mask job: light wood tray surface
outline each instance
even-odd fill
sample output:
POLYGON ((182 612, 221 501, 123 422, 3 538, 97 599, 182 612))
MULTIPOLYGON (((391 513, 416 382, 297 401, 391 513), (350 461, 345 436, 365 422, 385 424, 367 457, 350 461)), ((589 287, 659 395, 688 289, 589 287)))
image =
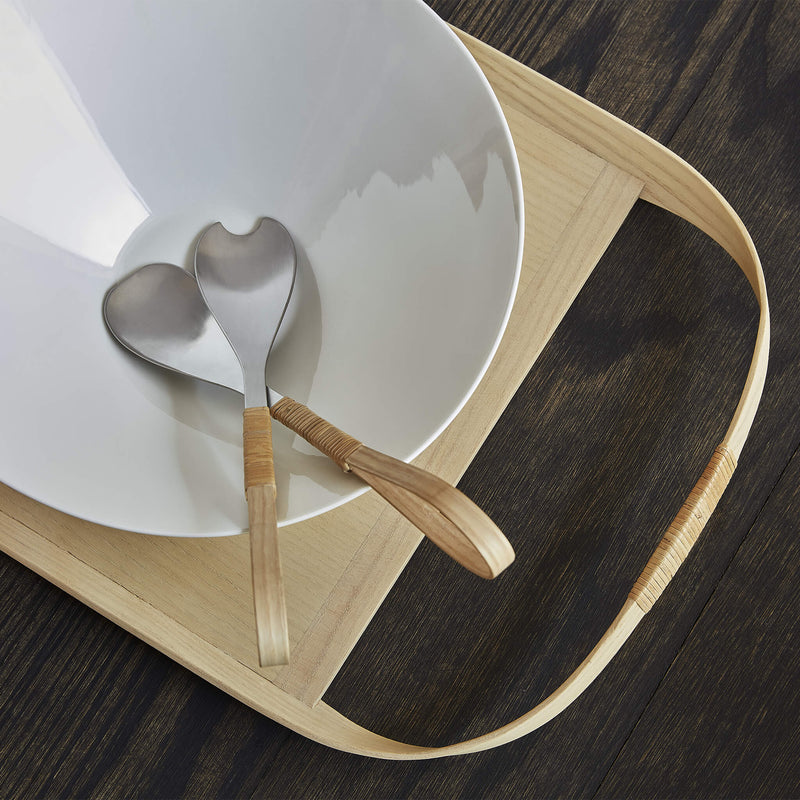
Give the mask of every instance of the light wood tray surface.
MULTIPOLYGON (((91 524, 48 508, 0 484, 0 549, 137 636, 256 709, 279 719, 282 692, 312 706, 319 700, 421 540, 421 534, 372 492, 314 519, 280 530, 293 661, 288 667, 260 669, 257 663, 250 582, 248 537, 201 539, 150 537, 91 524)), ((518 294, 506 333, 492 365, 469 402, 443 435, 415 461, 453 484, 462 475, 642 191, 644 182, 564 135, 557 109, 547 107, 548 81, 473 38, 462 36, 490 80, 506 114, 519 156, 525 192, 526 235, 523 268, 518 294)))

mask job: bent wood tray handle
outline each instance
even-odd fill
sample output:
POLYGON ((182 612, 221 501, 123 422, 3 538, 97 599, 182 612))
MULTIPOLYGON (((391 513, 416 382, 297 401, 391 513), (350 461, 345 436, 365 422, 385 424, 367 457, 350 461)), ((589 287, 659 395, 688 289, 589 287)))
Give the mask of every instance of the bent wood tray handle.
POLYGON ((769 308, 763 271, 752 240, 740 219, 716 189, 686 162, 644 134, 555 83, 497 54, 490 54, 505 69, 518 70, 512 90, 530 117, 581 145, 642 182, 641 198, 680 216, 710 236, 726 250, 747 276, 761 311, 752 359, 744 388, 723 441, 658 546, 615 619, 594 648, 557 689, 522 716, 482 736, 443 747, 421 747, 383 737, 360 726, 321 701, 312 710, 299 702, 283 718, 283 723, 317 741, 349 752, 389 759, 423 759, 477 752, 507 743, 536 730, 566 708, 594 681, 635 630, 677 571, 708 520, 731 477, 755 416, 766 379, 770 332, 769 308))
POLYGON ((288 626, 283 582, 280 563, 276 509, 276 487, 273 461, 270 412, 267 407, 245 408, 243 421, 244 471, 248 510, 254 607, 259 661, 261 666, 286 665, 289 660, 288 626))
POLYGON ((433 542, 460 564, 481 577, 494 578, 514 561, 514 551, 504 534, 478 506, 457 489, 433 474, 365 446, 291 398, 284 397, 272 407, 273 417, 297 433, 334 461, 345 471, 351 471, 379 493, 433 542))

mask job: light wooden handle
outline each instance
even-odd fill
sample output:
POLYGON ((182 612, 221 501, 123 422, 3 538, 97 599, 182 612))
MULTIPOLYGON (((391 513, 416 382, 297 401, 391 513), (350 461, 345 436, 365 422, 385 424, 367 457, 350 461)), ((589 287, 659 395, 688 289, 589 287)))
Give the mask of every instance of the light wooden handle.
POLYGON ((479 507, 456 488, 431 473, 363 446, 351 454, 348 460, 350 470, 371 486, 425 534, 428 538, 460 564, 483 578, 494 578, 513 562, 515 555, 513 548, 503 533, 479 507))
POLYGON ((272 407, 273 417, 300 435, 332 459, 345 471, 351 471, 379 493, 433 542, 464 567, 483 578, 494 578, 514 561, 514 550, 503 533, 479 507, 456 488, 431 473, 367 447, 290 398, 285 397, 272 407))
POLYGON ((289 659, 288 626, 283 582, 280 563, 276 509, 276 491, 272 451, 271 422, 269 409, 265 407, 245 409, 243 431, 245 487, 248 506, 252 580, 259 664, 265 666, 288 664, 289 659))

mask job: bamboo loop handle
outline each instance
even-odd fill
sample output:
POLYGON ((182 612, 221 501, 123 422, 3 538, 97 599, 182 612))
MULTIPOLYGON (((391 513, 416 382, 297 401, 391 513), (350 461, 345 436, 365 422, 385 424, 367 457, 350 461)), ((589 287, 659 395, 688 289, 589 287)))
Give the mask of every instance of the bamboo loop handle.
POLYGON ((481 577, 490 579, 495 577, 514 561, 514 551, 504 534, 478 506, 457 489, 433 474, 367 447, 290 398, 284 397, 271 408, 274 418, 300 435, 333 460, 345 471, 351 471, 379 493, 433 542, 460 564, 481 577))
POLYGON ((289 660, 288 625, 284 590, 280 561, 276 509, 276 490, 273 460, 270 413, 267 407, 245 408, 243 418, 243 432, 245 487, 248 506, 252 583, 259 663, 262 667, 286 664, 289 660))
POLYGON ((496 577, 514 561, 515 554, 510 542, 495 524, 475 503, 454 487, 431 473, 363 446, 351 454, 348 463, 351 470, 377 491, 392 505, 421 530, 429 539, 460 564, 481 577, 491 579, 496 577))
MULTIPOLYGON (((644 181, 641 197, 685 219, 712 237, 731 255, 748 278, 761 311, 750 370, 730 425, 710 464, 659 545, 615 620, 589 655, 558 689, 521 717, 485 735, 444 747, 421 747, 386 738, 357 725, 321 701, 312 709, 298 702, 284 712, 284 724, 321 743, 353 753, 388 759, 423 759, 478 752, 512 741, 541 727, 580 696, 617 653, 673 577, 710 516, 730 478, 755 417, 766 378, 770 332, 769 311, 763 269, 749 233, 728 203, 696 170, 659 143, 568 90, 487 48, 483 53, 486 67, 494 59, 513 74, 521 89, 510 88, 528 116, 644 181)), ((461 38, 483 48, 477 41, 463 34, 461 38)))

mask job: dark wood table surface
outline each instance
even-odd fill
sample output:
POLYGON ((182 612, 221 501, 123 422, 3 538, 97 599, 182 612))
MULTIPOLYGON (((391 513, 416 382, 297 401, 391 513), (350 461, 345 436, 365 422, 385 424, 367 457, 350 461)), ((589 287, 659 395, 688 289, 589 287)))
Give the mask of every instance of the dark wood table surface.
MULTIPOLYGON (((3 555, 0 561, 0 797, 531 798, 567 797, 800 798, 800 489, 800 308, 797 225, 800 202, 800 0, 435 0, 431 4, 444 18, 642 129, 696 166, 731 202, 752 235, 764 264, 773 320, 771 363, 764 399, 734 479, 701 539, 668 589, 609 668, 583 696, 546 727, 514 743, 486 753, 429 762, 385 762, 339 753, 303 739, 224 694, 3 555)), ((604 631, 726 428, 738 398, 754 339, 756 308, 745 280, 727 256, 689 226, 655 207, 638 204, 459 485, 502 526, 518 551, 516 564, 491 585, 474 578, 424 543, 325 697, 331 704, 380 732, 420 743, 443 743, 483 732, 524 712, 563 680, 604 631)))

